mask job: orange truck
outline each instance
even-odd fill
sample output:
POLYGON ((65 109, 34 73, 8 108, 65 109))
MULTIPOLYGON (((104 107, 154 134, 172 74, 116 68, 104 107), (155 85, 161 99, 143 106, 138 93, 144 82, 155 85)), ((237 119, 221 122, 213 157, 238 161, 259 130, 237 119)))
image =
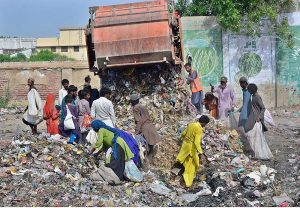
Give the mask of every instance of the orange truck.
POLYGON ((181 31, 180 16, 175 12, 169 12, 167 0, 150 1, 126 4, 108 6, 90 7, 90 17, 86 32, 87 50, 90 70, 97 74, 101 75, 102 71, 113 69, 119 69, 137 67, 141 67, 153 64, 162 64, 167 63, 176 66, 181 65, 183 56, 180 38, 181 31))

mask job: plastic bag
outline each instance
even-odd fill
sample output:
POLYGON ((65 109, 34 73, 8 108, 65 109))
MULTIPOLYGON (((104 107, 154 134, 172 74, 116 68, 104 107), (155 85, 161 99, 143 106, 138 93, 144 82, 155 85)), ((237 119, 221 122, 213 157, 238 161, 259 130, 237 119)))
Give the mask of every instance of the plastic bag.
POLYGON ((125 165, 124 176, 128 179, 133 182, 142 182, 143 180, 143 176, 135 164, 132 160, 130 160, 125 163, 125 165))
POLYGON ((276 126, 275 125, 274 121, 269 111, 266 109, 264 113, 264 119, 265 123, 266 123, 272 126, 276 126))
POLYGON ((255 156, 255 158, 259 159, 263 159, 267 160, 273 158, 273 156, 266 141, 265 137, 263 133, 262 126, 261 122, 256 122, 253 128, 253 129, 246 133, 248 139, 251 147, 253 149, 255 156))
POLYGON ((92 121, 91 116, 86 113, 84 116, 82 126, 82 128, 86 128, 91 127, 91 123, 92 121))
POLYGON ((70 111, 68 107, 69 106, 66 106, 67 112, 67 114, 64 121, 64 129, 67 130, 71 130, 75 129, 75 125, 73 121, 73 116, 70 111))

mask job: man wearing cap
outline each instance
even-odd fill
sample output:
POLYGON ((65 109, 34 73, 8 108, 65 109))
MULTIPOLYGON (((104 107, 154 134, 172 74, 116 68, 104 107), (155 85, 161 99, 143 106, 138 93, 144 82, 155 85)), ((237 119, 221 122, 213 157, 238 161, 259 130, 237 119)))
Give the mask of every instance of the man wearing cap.
POLYGON ((133 112, 136 125, 135 130, 135 135, 142 134, 143 136, 146 140, 148 144, 149 148, 148 158, 150 163, 154 162, 153 161, 153 158, 155 154, 154 147, 161 139, 155 128, 155 127, 152 123, 149 112, 148 111, 146 107, 140 104, 139 103, 139 95, 137 94, 133 94, 130 96, 130 100, 133 107, 133 112))
POLYGON ((218 114, 219 112, 218 118, 221 120, 225 120, 227 116, 226 115, 227 112, 232 110, 234 108, 235 104, 235 99, 234 92, 231 86, 227 85, 227 77, 223 76, 221 78, 221 82, 219 86, 215 89, 212 85, 212 92, 216 93, 218 96, 218 114))
POLYGON ((192 93, 191 101, 193 105, 197 108, 198 114, 202 114, 203 109, 202 108, 202 103, 203 91, 202 93, 203 87, 201 86, 201 82, 199 77, 196 71, 192 69, 191 63, 186 63, 185 66, 186 70, 189 74, 187 78, 187 81, 190 86, 192 93))

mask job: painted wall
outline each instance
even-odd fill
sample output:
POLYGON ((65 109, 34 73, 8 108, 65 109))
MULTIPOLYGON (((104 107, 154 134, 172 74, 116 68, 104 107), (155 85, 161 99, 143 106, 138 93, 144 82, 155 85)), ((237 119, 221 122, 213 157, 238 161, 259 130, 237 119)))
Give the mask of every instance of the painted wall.
POLYGON ((294 105, 300 103, 300 12, 295 12, 288 15, 291 28, 295 33, 295 47, 289 50, 283 43, 268 35, 267 19, 264 23, 265 27, 261 28, 266 32, 259 37, 250 37, 222 32, 216 21, 215 17, 184 17, 181 19, 182 25, 182 40, 184 47, 184 54, 185 58, 189 53, 193 58, 193 67, 198 71, 202 78, 206 91, 208 90, 209 83, 218 84, 222 75, 228 76, 229 84, 233 86, 236 96, 238 105, 241 105, 242 99, 242 93, 238 81, 241 76, 247 77, 249 81, 258 84, 259 92, 268 108, 277 106, 294 105))
POLYGON ((211 17, 181 17, 182 31, 182 35, 184 50, 184 54, 185 58, 189 53, 193 59, 192 64, 194 69, 198 71, 199 75, 200 75, 204 86, 208 87, 210 83, 217 84, 222 74, 223 69, 222 62, 222 33, 220 28, 217 23, 215 18, 211 17))
POLYGON ((262 97, 267 107, 272 107, 275 102, 275 71, 276 67, 275 62, 275 44, 274 39, 266 34, 263 34, 259 37, 249 37, 241 35, 237 35, 229 33, 223 35, 223 43, 224 71, 224 75, 228 77, 229 82, 234 88, 235 92, 237 96, 237 103, 241 105, 242 99, 242 93, 239 84, 239 80, 241 76, 247 77, 250 83, 254 83, 258 85, 259 89, 259 93, 262 97))
POLYGON ((281 106, 294 105, 300 103, 300 12, 294 12, 296 13, 288 14, 288 18, 291 30, 294 32, 295 40, 294 38, 295 44, 294 48, 290 49, 286 47, 282 41, 278 41, 276 57, 277 57, 278 70, 277 75, 278 79, 278 92, 280 96, 278 98, 278 104, 281 106))

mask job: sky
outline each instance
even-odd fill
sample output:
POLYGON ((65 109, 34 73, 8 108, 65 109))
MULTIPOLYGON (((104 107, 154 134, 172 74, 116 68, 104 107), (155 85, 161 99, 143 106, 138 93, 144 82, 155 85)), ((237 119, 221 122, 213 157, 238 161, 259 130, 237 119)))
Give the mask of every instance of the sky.
POLYGON ((43 37, 57 37, 59 34, 59 28, 64 27, 80 27, 84 26, 88 23, 89 13, 89 7, 127 3, 140 1, 142 0, 0 0, 0 36, 34 37, 32 38, 43 37))

